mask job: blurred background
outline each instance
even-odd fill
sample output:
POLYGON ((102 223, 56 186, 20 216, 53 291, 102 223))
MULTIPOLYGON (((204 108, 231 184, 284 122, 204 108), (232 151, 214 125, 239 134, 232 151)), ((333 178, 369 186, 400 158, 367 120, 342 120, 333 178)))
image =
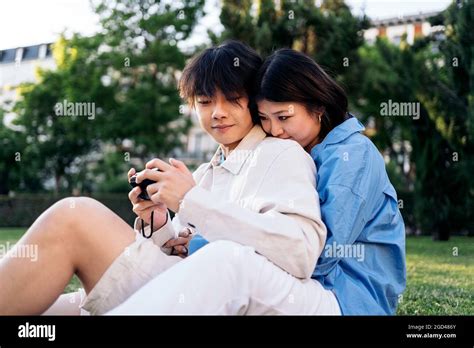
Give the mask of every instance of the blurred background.
POLYGON ((155 0, 13 0, 0 3, 0 225, 3 229, 3 240, 16 240, 46 208, 64 196, 85 195, 98 199, 131 223, 134 217, 127 195, 129 188, 125 174, 131 166, 140 170, 151 157, 175 157, 183 160, 192 168, 209 159, 217 146, 198 126, 195 117, 178 95, 176 83, 187 60, 196 52, 230 38, 247 42, 264 56, 281 47, 290 47, 307 53, 344 87, 350 99, 350 110, 366 127, 366 132, 383 155, 390 178, 397 192, 409 239, 407 249, 413 289, 406 293, 410 300, 401 306, 400 314, 470 314, 474 303, 473 238, 474 150, 474 1, 396 1, 202 0, 163 1, 155 0))

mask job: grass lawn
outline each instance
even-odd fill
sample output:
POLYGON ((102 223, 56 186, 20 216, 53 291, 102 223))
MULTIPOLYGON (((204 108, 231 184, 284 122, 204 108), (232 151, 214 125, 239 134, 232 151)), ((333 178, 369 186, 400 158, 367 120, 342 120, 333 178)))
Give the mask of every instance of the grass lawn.
POLYGON ((474 315, 474 237, 453 237, 447 242, 433 242, 430 237, 407 237, 407 269, 408 281, 407 288, 401 299, 398 311, 398 315, 474 315))
MULTIPOLYGON (((398 315, 474 315, 474 239, 467 237, 453 237, 447 242, 433 242, 430 237, 408 237, 407 242, 407 267, 408 281, 407 288, 400 300, 398 315)), ((0 245, 4 245, 8 242, 13 243, 17 241, 26 230, 22 228, 0 228, 0 245)), ((79 280, 75 276, 66 288, 64 292, 72 292, 80 286, 79 280)))

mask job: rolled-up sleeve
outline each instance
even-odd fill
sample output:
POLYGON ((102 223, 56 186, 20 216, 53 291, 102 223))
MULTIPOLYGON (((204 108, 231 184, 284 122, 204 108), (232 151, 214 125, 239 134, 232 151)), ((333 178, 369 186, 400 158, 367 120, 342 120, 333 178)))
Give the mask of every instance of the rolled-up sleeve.
MULTIPOLYGON (((281 152, 268 167, 267 171, 261 174, 263 178, 249 208, 244 208, 236 202, 223 201, 216 195, 200 187, 195 187, 186 194, 179 211, 181 223, 190 223, 209 241, 224 239, 254 247, 255 251, 264 256, 273 263, 294 276, 303 279, 311 276, 326 239, 326 229, 321 219, 318 194, 315 188, 315 167, 311 158, 297 145, 293 145, 281 152)), ((258 178, 248 178, 253 180, 258 178)))
MULTIPOLYGON (((155 244, 161 248, 161 250, 167 254, 171 254, 171 248, 166 248, 162 246, 171 239, 176 238, 178 229, 174 220, 172 222, 168 212, 168 218, 166 224, 161 227, 153 232, 151 238, 155 244)), ((134 229, 136 234, 142 234, 142 221, 140 218, 136 218, 134 224, 134 229)), ((145 223, 144 224, 144 235, 149 236, 151 232, 151 226, 145 223)))

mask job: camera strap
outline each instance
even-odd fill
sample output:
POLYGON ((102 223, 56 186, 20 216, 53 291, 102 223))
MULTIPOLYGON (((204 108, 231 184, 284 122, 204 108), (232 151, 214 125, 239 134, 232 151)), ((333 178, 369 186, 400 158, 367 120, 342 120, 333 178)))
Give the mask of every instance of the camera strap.
POLYGON ((152 237, 154 231, 153 230, 154 210, 153 212, 152 210, 151 215, 150 232, 148 236, 145 233, 144 221, 145 220, 141 219, 141 231, 144 238, 148 239, 152 237))

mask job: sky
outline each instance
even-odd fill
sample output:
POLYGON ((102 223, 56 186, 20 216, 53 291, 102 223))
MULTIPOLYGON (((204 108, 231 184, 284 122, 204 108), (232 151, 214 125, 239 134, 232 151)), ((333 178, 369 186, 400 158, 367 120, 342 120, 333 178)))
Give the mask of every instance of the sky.
MULTIPOLYGON (((64 31, 67 33, 78 32, 84 35, 90 35, 99 30, 98 19, 92 9, 88 0, 0 0, 0 50, 55 41, 60 33, 64 31)), ((373 19, 379 19, 441 10, 447 7, 451 1, 447 0, 345 0, 351 8, 354 14, 359 15, 364 7, 367 15, 373 19)), ((205 10, 209 13, 198 27, 190 41, 194 44, 205 42, 207 29, 217 30, 221 27, 218 16, 219 0, 207 0, 205 10)))

